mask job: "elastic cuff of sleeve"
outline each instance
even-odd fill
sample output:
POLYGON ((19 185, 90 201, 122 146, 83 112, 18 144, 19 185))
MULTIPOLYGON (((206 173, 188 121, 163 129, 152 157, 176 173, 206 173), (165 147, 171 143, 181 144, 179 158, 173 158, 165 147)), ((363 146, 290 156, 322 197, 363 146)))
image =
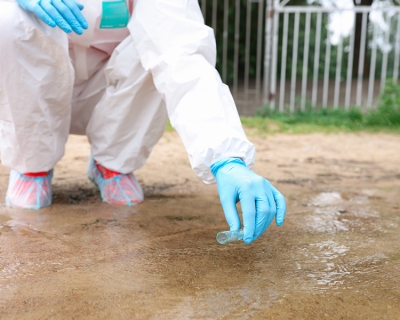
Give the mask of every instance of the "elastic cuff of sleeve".
POLYGON ((219 169, 230 163, 235 163, 241 165, 246 166, 245 162, 242 159, 238 158, 225 158, 227 159, 222 159, 218 161, 211 165, 210 169, 215 178, 219 169))

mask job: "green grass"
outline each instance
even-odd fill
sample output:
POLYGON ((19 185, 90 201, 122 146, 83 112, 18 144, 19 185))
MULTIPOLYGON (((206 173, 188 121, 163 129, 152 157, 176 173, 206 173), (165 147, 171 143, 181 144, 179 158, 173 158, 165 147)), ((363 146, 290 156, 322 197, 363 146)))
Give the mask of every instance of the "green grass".
POLYGON ((166 130, 167 132, 171 132, 175 130, 174 129, 171 124, 170 121, 168 121, 166 126, 166 130))
POLYGON ((354 107, 348 110, 341 108, 336 109, 330 108, 314 109, 309 107, 304 111, 297 111, 293 113, 272 111, 268 106, 264 106, 257 111, 257 116, 252 118, 242 118, 242 122, 245 127, 252 128, 259 132, 269 133, 282 132, 299 133, 322 132, 358 132, 362 131, 373 132, 387 132, 400 134, 400 85, 393 83, 389 83, 386 87, 384 92, 381 96, 381 101, 378 108, 369 112, 364 112, 358 108, 354 107))
POLYGON ((290 124, 280 120, 274 119, 265 118, 257 117, 241 117, 241 121, 245 129, 255 130, 253 132, 256 134, 261 134, 265 133, 269 134, 280 133, 292 133, 296 134, 305 133, 319 132, 328 133, 349 132, 353 132, 355 131, 345 127, 341 127, 332 125, 322 125, 310 123, 300 123, 290 124))

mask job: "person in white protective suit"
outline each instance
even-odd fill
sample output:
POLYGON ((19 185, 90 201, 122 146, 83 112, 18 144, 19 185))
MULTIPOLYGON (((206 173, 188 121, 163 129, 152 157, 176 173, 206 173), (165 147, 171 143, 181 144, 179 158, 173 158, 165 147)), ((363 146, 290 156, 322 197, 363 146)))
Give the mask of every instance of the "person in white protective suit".
POLYGON ((275 217, 278 225, 283 223, 286 210, 285 199, 269 182, 250 170, 254 163, 255 149, 245 136, 232 96, 227 86, 223 84, 215 68, 216 50, 214 31, 205 25, 197 0, 84 0, 81 4, 71 0, 0 0, 0 147, 2 164, 12 169, 6 199, 7 205, 21 208, 38 209, 51 204, 51 180, 54 167, 64 154, 64 148, 69 134, 86 134, 91 146, 88 176, 100 190, 103 201, 113 204, 134 205, 143 202, 143 192, 132 172, 143 166, 152 149, 162 135, 168 118, 182 139, 188 153, 193 171, 206 183, 217 182, 222 206, 231 230, 240 229, 240 220, 235 203, 240 200, 243 212, 244 230, 244 241, 249 244, 264 232, 275 217))

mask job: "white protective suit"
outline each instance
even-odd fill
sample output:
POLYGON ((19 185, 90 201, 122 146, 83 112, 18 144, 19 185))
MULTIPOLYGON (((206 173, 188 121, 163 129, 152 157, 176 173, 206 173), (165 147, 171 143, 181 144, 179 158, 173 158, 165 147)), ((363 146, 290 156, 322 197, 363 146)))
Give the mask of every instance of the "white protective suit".
POLYGON ((241 157, 249 167, 253 166, 255 150, 244 134, 233 99, 227 86, 223 84, 215 68, 216 48, 213 30, 205 25, 197 0, 137 0, 128 2, 133 13, 127 28, 107 30, 99 28, 101 16, 102 0, 79 1, 85 5, 83 12, 89 23, 89 28, 82 36, 66 34, 58 28, 53 29, 32 14, 26 12, 13 0, 0 0, 0 136, 2 164, 23 173, 49 171, 62 158, 69 133, 87 135, 91 145, 93 157, 106 168, 123 173, 134 171, 144 164, 152 149, 163 133, 168 116, 184 143, 193 169, 198 176, 207 183, 213 182, 214 178, 209 168, 212 163, 227 157, 241 157))

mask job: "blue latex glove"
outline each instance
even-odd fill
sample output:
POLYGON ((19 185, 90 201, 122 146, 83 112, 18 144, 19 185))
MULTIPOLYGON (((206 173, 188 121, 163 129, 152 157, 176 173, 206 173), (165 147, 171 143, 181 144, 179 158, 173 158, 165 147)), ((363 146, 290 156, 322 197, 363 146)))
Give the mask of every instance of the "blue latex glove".
POLYGON ((32 12, 47 24, 52 27, 58 26, 67 33, 71 33, 73 31, 79 35, 83 33, 83 29, 88 29, 88 24, 81 11, 84 7, 83 5, 78 3, 74 0, 16 0, 18 3, 25 11, 32 12))
POLYGON ((284 196, 267 180, 248 169, 242 160, 235 158, 230 158, 216 162, 211 166, 211 170, 216 179, 221 202, 225 216, 231 231, 239 230, 241 226, 240 219, 236 208, 236 204, 240 199, 241 207, 243 212, 244 234, 244 243, 249 244, 261 236, 276 216, 276 223, 279 227, 284 221, 286 210, 286 204, 284 196))

